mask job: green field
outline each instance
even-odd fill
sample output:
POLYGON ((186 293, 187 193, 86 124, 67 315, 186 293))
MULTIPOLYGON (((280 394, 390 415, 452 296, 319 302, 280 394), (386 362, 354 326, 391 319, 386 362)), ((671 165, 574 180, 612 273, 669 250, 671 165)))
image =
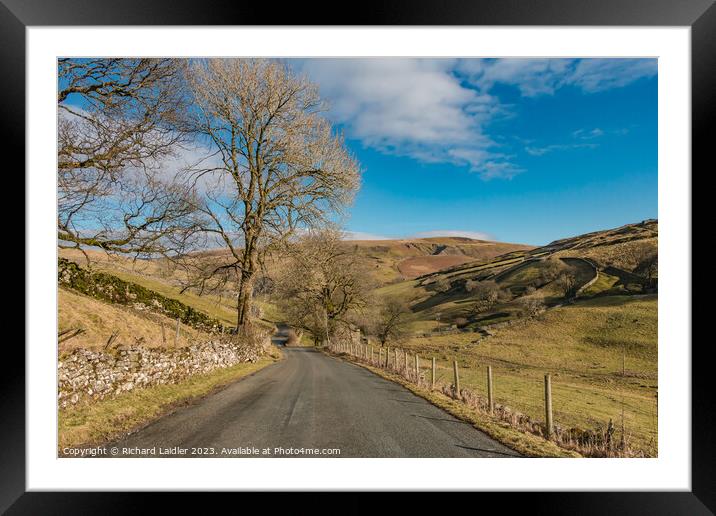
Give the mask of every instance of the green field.
POLYGON ((452 360, 458 360, 462 386, 486 395, 486 365, 492 366, 496 401, 540 420, 544 419, 543 383, 545 374, 551 373, 555 424, 568 428, 594 429, 607 424, 611 418, 621 438, 622 407, 627 443, 636 453, 651 456, 657 454, 657 296, 614 296, 583 301, 564 307, 552 309, 535 319, 494 330, 495 336, 484 338, 472 332, 430 337, 411 337, 400 345, 421 356, 425 367, 433 356, 438 360, 438 382, 452 383, 452 360))

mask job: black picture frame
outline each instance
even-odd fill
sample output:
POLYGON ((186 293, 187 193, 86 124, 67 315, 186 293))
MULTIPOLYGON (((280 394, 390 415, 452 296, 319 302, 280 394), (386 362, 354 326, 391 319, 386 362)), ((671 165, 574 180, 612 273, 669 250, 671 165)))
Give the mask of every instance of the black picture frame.
MULTIPOLYGON (((466 2, 426 0, 363 1, 353 9, 337 3, 325 8, 307 9, 300 3, 282 3, 280 9, 267 2, 252 3, 224 0, 193 2, 186 0, 125 0, 121 2, 93 0, 0 0, 0 60, 3 77, 0 99, 2 141, 19 159, 13 170, 24 170, 25 141, 25 31, 29 26, 128 25, 433 25, 630 26, 691 26, 692 114, 692 168, 706 174, 714 168, 710 154, 716 72, 716 7, 713 0, 491 0, 466 2), (316 17, 319 10, 326 15, 322 18, 316 17)), ((497 493, 480 494, 482 507, 488 507, 487 497, 503 504, 507 495, 511 510, 522 504, 531 512, 557 514, 712 514, 716 509, 716 490, 714 442, 714 397, 710 378, 709 346, 706 341, 702 346, 692 346, 692 491, 684 492, 497 493)), ((146 493, 53 493, 25 492, 25 402, 24 352, 16 345, 7 351, 5 362, 16 365, 3 368, 0 383, 0 511, 8 510, 8 514, 110 514, 142 511, 146 493)), ((171 506, 179 506, 186 510, 205 503, 181 494, 163 493, 155 495, 169 512, 171 506)), ((374 502, 361 500, 352 506, 356 509, 375 507, 374 502)), ((423 506, 423 495, 411 497, 410 505, 423 506)), ((707 309, 694 305, 696 315, 707 309)))

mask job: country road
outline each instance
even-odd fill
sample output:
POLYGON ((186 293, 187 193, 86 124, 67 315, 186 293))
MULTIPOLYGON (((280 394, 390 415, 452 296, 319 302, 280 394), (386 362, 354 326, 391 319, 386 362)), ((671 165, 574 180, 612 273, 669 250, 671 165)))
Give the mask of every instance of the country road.
POLYGON ((377 376, 363 368, 326 355, 311 348, 282 348, 286 358, 246 378, 160 419, 141 430, 110 445, 117 448, 120 456, 175 456, 304 457, 308 456, 355 457, 514 457, 520 455, 467 424, 457 419, 400 386, 377 376), (306 454, 307 449, 320 451, 306 454))

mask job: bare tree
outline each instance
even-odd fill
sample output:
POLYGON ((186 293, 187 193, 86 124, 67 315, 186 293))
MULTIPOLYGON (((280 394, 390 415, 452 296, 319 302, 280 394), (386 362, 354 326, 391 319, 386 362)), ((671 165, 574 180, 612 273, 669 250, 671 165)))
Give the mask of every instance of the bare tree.
POLYGON ((636 274, 641 276, 647 280, 650 284, 653 283, 658 274, 658 250, 656 246, 648 242, 642 242, 630 247, 626 254, 627 256, 634 265, 632 271, 636 274))
POLYGON ((541 264, 539 276, 541 281, 539 282, 543 285, 557 279, 562 274, 566 267, 564 263, 561 259, 554 257, 549 257, 541 264))
POLYGON ((192 113, 192 127, 216 162, 213 166, 205 164, 190 171, 192 182, 202 196, 196 207, 202 216, 202 230, 207 237, 227 249, 226 258, 212 266, 203 267, 195 277, 194 284, 206 288, 221 288, 229 280, 237 283, 237 325, 248 323, 255 276, 266 254, 286 242, 297 230, 318 227, 350 202, 360 180, 359 166, 347 149, 341 136, 333 134, 331 124, 320 114, 324 107, 315 85, 304 78, 295 76, 286 66, 276 61, 248 59, 210 59, 196 62, 191 67, 188 83, 196 106, 192 113))
POLYGON ((544 298, 540 295, 534 295, 532 296, 519 298, 518 302, 523 316, 529 318, 534 317, 541 313, 545 308, 545 303, 544 298))
POLYGON ((371 284, 366 266, 355 252, 340 239, 340 234, 335 230, 328 229, 307 234, 297 243, 292 244, 289 248, 284 263, 284 268, 276 282, 276 291, 278 302, 287 321, 291 326, 304 329, 311 333, 316 341, 326 341, 339 324, 350 325, 352 322, 350 318, 351 314, 364 309, 368 303, 371 284))
POLYGON ((500 301, 504 299, 506 295, 495 281, 489 280, 484 281, 479 281, 471 282, 469 286, 469 292, 473 295, 475 302, 472 308, 472 314, 478 314, 483 313, 490 310, 500 301))
POLYGON ((448 278, 440 277, 431 284, 436 292, 441 293, 445 293, 449 291, 452 287, 451 282, 448 278))
POLYGON ((176 252, 182 248, 191 232, 190 216, 192 209, 189 194, 169 177, 162 177, 161 161, 171 155, 183 140, 185 134, 180 121, 186 105, 181 89, 183 61, 170 59, 63 59, 58 60, 58 238, 60 247, 83 248, 90 245, 110 252, 152 255, 176 252))
POLYGON ((556 282, 557 286, 564 297, 567 298, 574 296, 576 292, 576 279, 574 275, 570 273, 564 272, 557 278, 556 282))
POLYGON ((377 311, 372 327, 374 332, 383 347, 388 341, 400 338, 402 335, 410 313, 408 305, 402 299, 395 297, 390 297, 382 300, 377 311))

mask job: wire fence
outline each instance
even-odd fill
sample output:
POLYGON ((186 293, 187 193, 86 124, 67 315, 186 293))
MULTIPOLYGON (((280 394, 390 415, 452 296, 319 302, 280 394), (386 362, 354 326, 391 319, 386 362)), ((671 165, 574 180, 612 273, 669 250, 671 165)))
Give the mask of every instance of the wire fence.
POLYGON ((583 455, 595 457, 648 457, 657 455, 657 395, 642 394, 626 388, 620 378, 605 378, 604 382, 592 385, 579 381, 579 374, 571 375, 491 360, 476 365, 473 360, 458 356, 424 356, 411 349, 374 346, 365 343, 337 342, 330 345, 330 351, 362 363, 391 372, 422 388, 443 393, 516 428, 545 438, 566 449, 574 450, 583 455))

